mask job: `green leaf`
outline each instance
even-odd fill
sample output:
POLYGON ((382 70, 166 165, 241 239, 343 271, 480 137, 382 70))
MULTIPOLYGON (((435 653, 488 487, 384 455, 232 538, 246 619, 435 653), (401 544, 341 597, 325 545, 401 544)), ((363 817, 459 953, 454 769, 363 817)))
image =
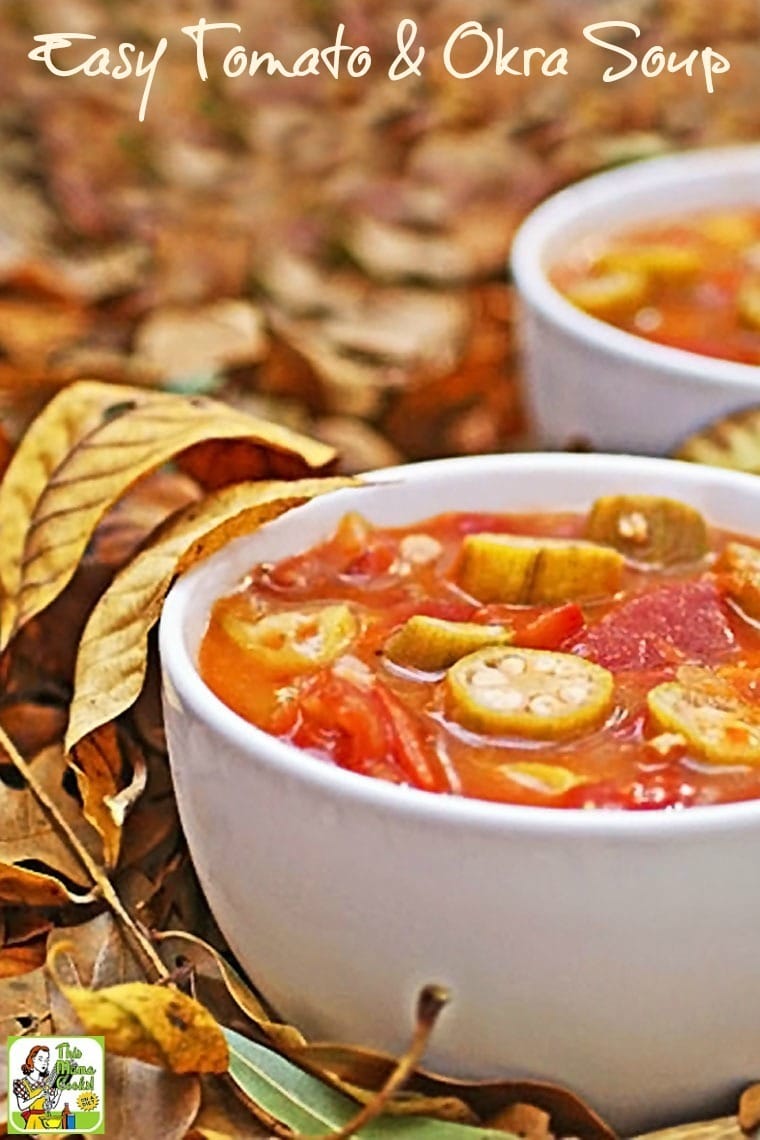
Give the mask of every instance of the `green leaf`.
MULTIPOLYGON (((278 1121, 303 1134, 316 1136, 341 1129, 357 1114, 361 1106, 271 1050, 228 1029, 224 1029, 230 1056, 229 1072, 231 1077, 251 1100, 278 1121)), ((456 1124, 425 1117, 398 1117, 384 1116, 370 1123, 355 1135, 363 1140, 509 1140, 510 1133, 456 1124)))

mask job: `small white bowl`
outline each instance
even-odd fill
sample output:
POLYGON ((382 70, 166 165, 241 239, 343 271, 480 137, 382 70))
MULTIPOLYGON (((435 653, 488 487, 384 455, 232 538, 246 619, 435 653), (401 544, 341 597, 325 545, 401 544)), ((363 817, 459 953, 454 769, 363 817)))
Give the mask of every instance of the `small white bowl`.
POLYGON ((226 546, 178 582, 165 603, 160 630, 166 724, 179 810, 197 870, 212 911, 243 966, 281 1013, 312 1035, 397 1050, 407 1042, 414 994, 427 981, 449 984, 454 998, 436 1030, 428 1062, 451 1073, 474 1077, 528 1075, 561 1081, 583 1094, 624 1133, 730 1109, 736 1092, 760 1071, 760 890, 760 801, 671 812, 609 812, 518 807, 435 795, 353 774, 312 757, 250 726, 213 695, 196 671, 196 655, 212 604, 257 563, 301 551, 330 532, 345 510, 356 509, 381 524, 407 524, 445 510, 583 509, 602 492, 639 491, 671 494, 699 507, 712 522, 743 533, 760 533, 760 480, 737 472, 627 456, 524 455, 447 460, 383 471, 371 477, 374 485, 331 493, 226 546))
POLYGON ((547 274, 582 241, 659 220, 667 221, 705 210, 760 206, 760 145, 691 152, 639 162, 581 181, 545 201, 522 223, 513 243, 511 265, 521 304, 521 330, 527 405, 540 445, 559 448, 583 440, 595 449, 666 455, 687 435, 723 415, 760 402, 760 367, 712 358, 658 344, 616 328, 577 309, 551 283, 547 274))

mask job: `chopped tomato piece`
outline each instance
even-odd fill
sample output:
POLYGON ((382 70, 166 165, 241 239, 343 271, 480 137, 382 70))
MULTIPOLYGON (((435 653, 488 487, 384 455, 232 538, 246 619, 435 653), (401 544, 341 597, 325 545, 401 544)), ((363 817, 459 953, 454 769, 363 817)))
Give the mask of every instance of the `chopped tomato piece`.
POLYGON ((391 726, 394 739, 394 757, 412 785, 426 790, 442 792, 451 790, 450 783, 436 754, 426 743, 417 721, 400 700, 380 681, 375 686, 375 695, 385 710, 391 726))
POLYGON ((610 782, 590 784, 573 789, 563 798, 564 807, 634 810, 640 811, 685 808, 694 803, 698 790, 677 772, 673 771, 644 775, 624 786, 616 786, 610 782))
POLYGON ((290 736, 298 746, 331 756, 340 766, 356 772, 432 791, 450 791, 449 781, 434 751, 429 747, 415 718, 382 682, 375 680, 366 685, 355 682, 330 670, 326 670, 304 684, 294 702, 295 714, 290 736))
POLYGON ((535 618, 516 634, 515 643, 520 646, 528 648, 555 650, 561 647, 568 639, 577 634, 584 626, 583 612, 577 604, 569 603, 547 611, 535 618))
POLYGON ((688 661, 695 661, 707 664, 716 662, 734 647, 735 640, 719 593, 713 581, 703 580, 664 586, 624 603, 582 634, 575 644, 575 651, 615 672, 678 665, 688 661))

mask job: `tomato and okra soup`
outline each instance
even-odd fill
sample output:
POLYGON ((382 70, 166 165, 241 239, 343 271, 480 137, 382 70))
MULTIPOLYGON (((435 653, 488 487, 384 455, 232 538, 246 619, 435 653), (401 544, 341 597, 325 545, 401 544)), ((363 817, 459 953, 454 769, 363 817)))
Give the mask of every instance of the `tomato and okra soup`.
POLYGON ((749 364, 760 364, 760 209, 740 209, 733 212, 709 213, 628 230, 586 245, 552 271, 553 284, 577 307, 622 329, 658 343, 704 355, 749 364))
POLYGON ((695 508, 670 498, 626 493, 598 498, 586 513, 446 513, 404 528, 379 528, 357 513, 347 513, 329 538, 302 554, 256 566, 235 592, 215 602, 200 653, 200 672, 211 689, 232 709, 266 731, 328 762, 354 772, 423 790, 515 804, 597 809, 677 809, 760 797, 760 543, 710 527, 695 508))

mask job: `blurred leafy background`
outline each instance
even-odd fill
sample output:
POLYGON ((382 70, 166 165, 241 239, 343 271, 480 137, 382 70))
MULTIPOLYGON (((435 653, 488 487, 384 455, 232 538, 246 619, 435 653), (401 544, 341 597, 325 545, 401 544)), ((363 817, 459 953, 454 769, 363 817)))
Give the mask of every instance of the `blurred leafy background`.
POLYGON ((667 150, 757 138, 760 121, 756 84, 760 11, 757 0, 725 0, 718 8, 689 0, 403 0, 226 0, 222 3, 89 0, 1 0, 0 22, 0 415, 12 440, 44 400, 61 385, 82 376, 215 394, 338 445, 348 472, 406 459, 525 446, 511 293, 506 267, 512 234, 527 210, 554 189, 600 168, 667 150), (709 44, 732 60, 714 95, 683 73, 602 84, 601 71, 615 58, 584 41, 580 29, 596 20, 628 20, 642 28, 640 40, 622 36, 640 54, 657 42, 680 54, 709 44), (94 49, 129 41, 151 54, 160 36, 169 36, 143 124, 137 120, 143 81, 54 76, 27 58, 35 35, 56 31, 87 32, 98 39, 57 58, 71 67, 94 49), (441 45, 464 20, 479 20, 492 35, 502 27, 506 46, 570 47, 569 76, 498 76, 492 66, 473 79, 455 79, 443 67, 441 45), (373 69, 363 78, 224 78, 220 57, 235 43, 273 52, 286 63, 307 48, 332 44, 338 23, 346 24, 346 42, 371 48, 373 69), (419 76, 392 83, 386 69, 396 53, 396 27, 404 18, 415 18, 427 55, 419 76), (199 79, 193 44, 179 30, 202 17, 240 23, 243 32, 208 36, 209 81, 199 79))

